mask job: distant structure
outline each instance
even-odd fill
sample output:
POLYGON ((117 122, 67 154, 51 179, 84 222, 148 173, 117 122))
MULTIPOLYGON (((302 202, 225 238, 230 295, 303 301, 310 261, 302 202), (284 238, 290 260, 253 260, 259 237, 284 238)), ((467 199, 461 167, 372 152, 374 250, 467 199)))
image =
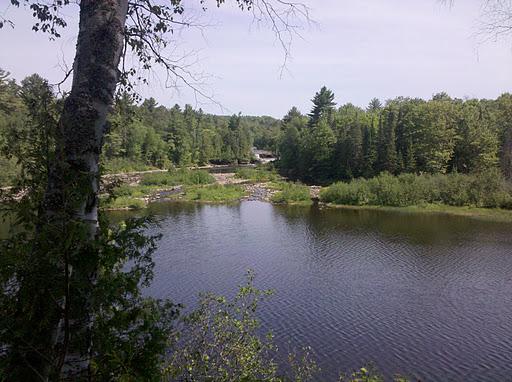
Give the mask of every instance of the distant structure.
POLYGON ((260 150, 253 146, 252 150, 253 156, 254 156, 256 161, 260 163, 267 163, 277 160, 276 156, 271 152, 273 151, 265 150, 260 150))

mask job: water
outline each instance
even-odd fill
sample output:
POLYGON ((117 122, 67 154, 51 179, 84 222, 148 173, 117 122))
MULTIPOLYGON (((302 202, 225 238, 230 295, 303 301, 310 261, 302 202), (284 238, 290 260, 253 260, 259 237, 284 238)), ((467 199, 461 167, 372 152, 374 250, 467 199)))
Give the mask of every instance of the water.
MULTIPOLYGON (((148 212, 160 218, 163 237, 155 256, 156 275, 153 285, 147 292, 157 297, 167 297, 193 307, 197 292, 206 290, 231 295, 243 281, 246 269, 253 268, 257 274, 256 285, 261 288, 274 288, 277 294, 260 311, 265 329, 272 329, 282 351, 309 345, 322 370, 320 378, 335 380, 339 371, 357 368, 371 361, 387 376, 400 373, 425 381, 512 381, 512 225, 450 216, 371 211, 332 210, 315 207, 281 207, 259 202, 244 202, 237 205, 153 204, 148 212)), ((114 218, 123 218, 127 213, 113 213, 114 218)))

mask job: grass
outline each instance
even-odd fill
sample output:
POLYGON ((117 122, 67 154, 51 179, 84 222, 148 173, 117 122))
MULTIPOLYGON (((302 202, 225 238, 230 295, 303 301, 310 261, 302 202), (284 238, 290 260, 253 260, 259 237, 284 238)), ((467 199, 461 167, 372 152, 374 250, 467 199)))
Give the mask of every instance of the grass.
POLYGON ((235 185, 226 185, 212 184, 214 185, 185 187, 185 194, 182 200, 216 203, 239 201, 246 193, 242 187, 235 185))
POLYGON ((147 196, 161 188, 157 186, 145 186, 143 185, 131 186, 127 184, 122 184, 113 190, 112 194, 114 198, 127 197, 141 198, 147 196))
POLYGON ((115 210, 124 209, 141 209, 146 207, 146 202, 141 199, 129 196, 118 197, 113 199, 109 199, 102 202, 102 209, 111 209, 115 210))
POLYGON ((185 169, 172 170, 160 173, 152 173, 144 174, 140 183, 144 186, 165 186, 188 185, 193 185, 210 184, 214 182, 215 178, 205 170, 192 170, 183 168, 185 169))
POLYGON ((275 171, 257 168, 241 168, 236 170, 235 177, 237 178, 249 180, 253 182, 263 183, 264 182, 274 182, 279 180, 282 178, 275 171))
POLYGON ((271 199, 272 203, 293 204, 308 204, 308 205, 312 203, 309 187, 298 183, 279 182, 271 185, 280 191, 273 195, 271 199))
POLYGON ((182 192, 175 194, 169 198, 187 201, 194 201, 218 203, 225 202, 230 202, 241 199, 245 194, 244 190, 241 186, 211 184, 216 180, 207 171, 201 170, 180 169, 159 173, 152 173, 144 174, 139 185, 132 186, 125 184, 115 188, 112 192, 112 198, 103 200, 102 204, 102 208, 109 209, 136 209, 145 207, 146 203, 143 199, 160 190, 177 186, 182 185, 182 192))

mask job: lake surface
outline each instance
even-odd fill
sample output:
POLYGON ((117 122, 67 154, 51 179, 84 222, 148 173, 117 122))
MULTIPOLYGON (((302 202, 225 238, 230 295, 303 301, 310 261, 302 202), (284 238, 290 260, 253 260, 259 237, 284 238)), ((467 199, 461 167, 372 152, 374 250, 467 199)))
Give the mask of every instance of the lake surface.
MULTIPOLYGON (((321 369, 321 377, 335 379, 339 373, 372 362, 387 376, 399 373, 426 381, 512 381, 512 225, 451 216, 374 211, 320 209, 316 207, 282 207, 260 202, 244 202, 235 205, 153 204, 148 212, 160 217, 162 238, 156 256, 156 277, 148 293, 193 306, 198 292, 208 290, 231 296, 243 279, 247 268, 255 269, 257 287, 276 289, 276 294, 259 311, 266 330, 271 328, 282 351, 310 345, 321 369)), ((121 218, 127 213, 114 213, 114 217, 121 218)))

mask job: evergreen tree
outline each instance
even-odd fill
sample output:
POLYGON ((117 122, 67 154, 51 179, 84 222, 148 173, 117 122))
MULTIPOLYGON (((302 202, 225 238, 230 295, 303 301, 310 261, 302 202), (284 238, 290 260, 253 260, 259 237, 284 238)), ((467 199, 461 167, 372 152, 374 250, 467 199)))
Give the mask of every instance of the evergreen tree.
POLYGON ((317 92, 312 100, 313 106, 312 110, 309 115, 310 119, 309 126, 315 126, 323 116, 326 120, 330 123, 335 104, 334 99, 334 93, 330 90, 324 86, 317 92))
POLYGON ((377 113, 382 109, 382 105, 379 99, 377 98, 373 98, 369 103, 366 110, 370 113, 377 113))
POLYGON ((314 129, 307 130, 304 138, 303 145, 301 163, 303 167, 304 179, 308 182, 315 183, 313 182, 326 183, 332 180, 332 174, 333 170, 332 166, 333 152, 334 145, 336 144, 336 138, 325 117, 319 121, 314 129))
POLYGON ((374 127, 370 124, 365 126, 363 132, 363 136, 362 149, 363 153, 362 176, 368 179, 374 175, 374 168, 376 159, 375 134, 374 127))
POLYGON ((378 156, 377 161, 378 171, 386 171, 395 174, 397 170, 398 161, 396 147, 396 128, 398 113, 395 105, 390 104, 383 110, 382 117, 380 120, 378 142, 378 156))

